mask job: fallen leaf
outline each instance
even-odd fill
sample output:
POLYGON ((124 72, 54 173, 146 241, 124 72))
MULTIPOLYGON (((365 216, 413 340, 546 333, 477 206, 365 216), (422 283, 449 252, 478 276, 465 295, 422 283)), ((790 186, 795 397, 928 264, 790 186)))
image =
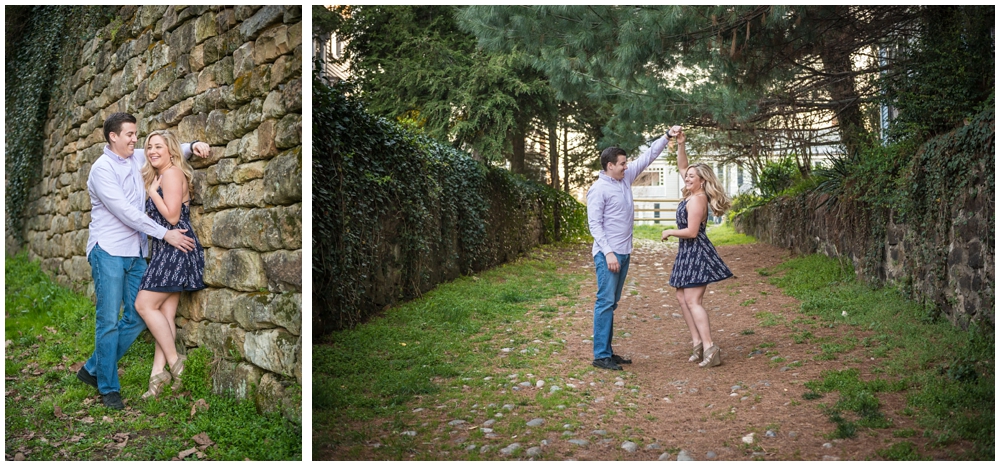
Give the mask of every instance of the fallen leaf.
POLYGON ((113 419, 107 416, 103 416, 102 421, 108 423, 112 423, 114 422, 113 419))
POLYGON ((80 422, 87 424, 93 424, 94 422, 94 418, 89 416, 81 419, 80 418, 80 422))
POLYGON ((55 370, 59 370, 60 371, 65 370, 65 366, 63 364, 59 364, 54 367, 55 370))
POLYGON ((85 435, 84 433, 82 433, 71 436, 67 441, 71 443, 77 443, 81 440, 82 440, 85 435))
POLYGON ((197 459, 201 459, 205 458, 205 454, 200 451, 196 452, 197 459))
POLYGON ((14 461, 23 461, 26 459, 24 455, 22 453, 18 452, 19 453, 16 453, 14 457, 14 461))
POLYGON ((191 409, 190 413, 190 417, 192 417, 199 411, 207 411, 210 407, 204 399, 199 399, 193 403, 191 409))
POLYGON ((205 431, 201 433, 196 435, 191 438, 199 445, 204 446, 209 446, 215 444, 209 437, 205 431))
POLYGON ((67 415, 63 413, 62 409, 58 405, 54 405, 54 414, 56 418, 61 419, 65 419, 69 417, 67 415))
POLYGON ((69 369, 74 372, 77 372, 84 366, 85 362, 83 361, 79 361, 81 362, 74 363, 70 365, 69 369))
POLYGON ((56 329, 52 327, 46 326, 45 329, 46 330, 53 334, 57 334, 58 333, 56 329))
POLYGON ((194 454, 198 451, 197 448, 190 448, 190 449, 182 451, 178 453, 178 457, 179 459, 183 459, 190 455, 194 454))

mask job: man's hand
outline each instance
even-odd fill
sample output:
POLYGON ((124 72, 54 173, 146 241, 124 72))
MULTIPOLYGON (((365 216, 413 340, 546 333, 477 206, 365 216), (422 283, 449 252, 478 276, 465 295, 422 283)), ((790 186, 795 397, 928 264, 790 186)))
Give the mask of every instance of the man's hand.
POLYGON ((614 253, 606 254, 607 264, 608 270, 614 273, 618 273, 620 270, 620 265, 615 254, 614 253))
POLYGON ((194 239, 190 238, 184 234, 189 230, 185 229, 175 229, 173 230, 168 230, 163 238, 164 241, 185 253, 190 252, 194 249, 195 245, 194 239))
POLYGON ((211 154, 211 149, 208 143, 199 141, 192 145, 192 152, 196 155, 203 158, 208 158, 211 154))

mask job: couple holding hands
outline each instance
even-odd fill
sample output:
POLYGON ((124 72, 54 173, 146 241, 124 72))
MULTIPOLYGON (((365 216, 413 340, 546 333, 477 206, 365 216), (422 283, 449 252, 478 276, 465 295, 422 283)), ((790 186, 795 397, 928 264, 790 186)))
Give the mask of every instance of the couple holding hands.
POLYGON ((613 313, 619 302, 629 266, 632 242, 634 207, 631 185, 640 173, 650 165, 668 145, 676 142, 678 168, 684 179, 683 198, 676 210, 676 230, 663 230, 662 241, 673 235, 679 238, 679 247, 668 284, 676 289, 676 296, 691 334, 693 347, 689 362, 698 362, 702 368, 721 365, 721 352, 713 341, 707 312, 701 304, 707 285, 733 276, 705 234, 709 209, 720 217, 730 206, 730 200, 710 167, 702 163, 688 164, 685 146, 686 137, 679 126, 674 126, 666 134, 655 141, 646 152, 629 165, 625 151, 617 147, 609 147, 602 152, 600 158, 602 170, 587 194, 588 224, 595 243, 592 248, 597 278, 597 297, 594 310, 593 363, 595 367, 612 370, 621 370, 620 364, 630 364, 631 360, 613 353, 611 342, 613 333, 613 313))
POLYGON ((202 142, 181 145, 169 130, 154 131, 147 135, 143 149, 134 149, 137 142, 137 125, 134 115, 119 112, 111 115, 104 121, 103 130, 107 144, 102 155, 92 164, 87 183, 92 205, 87 254, 92 273, 96 298, 95 352, 78 371, 77 378, 101 392, 103 405, 113 409, 123 409, 118 372, 118 362, 144 328, 148 328, 156 341, 149 387, 142 398, 157 397, 172 380, 174 391, 180 390, 186 357, 177 353, 175 344, 176 332, 175 317, 181 291, 203 290, 204 252, 190 224, 190 202, 193 171, 186 159, 193 153, 203 158, 211 154, 209 144, 202 142))

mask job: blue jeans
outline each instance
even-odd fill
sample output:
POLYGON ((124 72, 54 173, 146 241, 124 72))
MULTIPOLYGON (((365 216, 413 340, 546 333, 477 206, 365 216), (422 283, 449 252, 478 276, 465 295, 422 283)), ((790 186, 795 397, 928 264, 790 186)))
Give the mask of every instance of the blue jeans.
POLYGON ((97 378, 99 393, 121 392, 118 374, 118 362, 123 356, 137 337, 147 326, 136 311, 135 302, 141 280, 147 266, 145 259, 139 256, 133 257, 114 257, 95 244, 88 257, 95 286, 96 312, 95 350, 84 366, 85 370, 97 378), (124 305, 124 310, 119 320, 119 312, 124 305))
POLYGON ((597 280, 597 297, 594 310, 594 327, 593 344, 594 360, 611 357, 613 353, 611 342, 613 333, 613 313, 617 308, 625 281, 629 265, 630 255, 615 254, 620 266, 619 273, 613 273, 608 269, 606 257, 603 253, 597 253, 594 258, 597 280))

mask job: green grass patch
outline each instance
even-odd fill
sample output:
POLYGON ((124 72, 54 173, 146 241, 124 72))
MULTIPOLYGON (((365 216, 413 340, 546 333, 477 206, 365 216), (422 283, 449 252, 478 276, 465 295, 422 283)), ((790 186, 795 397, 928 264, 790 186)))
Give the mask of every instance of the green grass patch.
POLYGON ((756 242, 755 238, 751 236, 736 232, 733 227, 731 222, 726 222, 709 228, 706 233, 711 242, 716 246, 723 246, 749 244, 756 242))
MULTIPOLYGON (((706 234, 715 247, 721 246, 747 244, 753 243, 756 241, 753 237, 736 232, 731 223, 727 222, 722 224, 711 226, 707 229, 706 234)), ((657 241, 661 240, 663 230, 677 228, 672 224, 663 224, 661 225, 635 225, 633 229, 633 237, 637 239, 644 239, 657 241)), ((672 238, 668 241, 677 242, 677 238, 672 238)))
MULTIPOLYGON (((672 224, 664 224, 657 225, 635 225, 633 228, 633 238, 638 239, 644 239, 657 241, 661 241, 663 231, 669 229, 676 229, 676 226, 672 224)), ((671 241, 677 241, 674 237, 671 241)))
POLYGON ((915 445, 911 442, 901 442, 891 445, 889 448, 878 450, 877 453, 880 458, 891 461, 910 461, 931 460, 932 458, 928 456, 922 455, 918 452, 915 445))
MULTIPOLYGON (((562 332, 552 330, 523 334, 527 311, 536 307, 545 315, 558 315, 560 309, 545 305, 560 297, 559 305, 572 305, 582 283, 592 277, 584 271, 562 271, 564 255, 544 253, 563 246, 541 248, 534 258, 523 259, 482 273, 476 277, 464 277, 438 286, 420 298, 389 309, 381 315, 357 327, 327 335, 313 347, 313 370, 314 454, 318 457, 330 449, 349 452, 371 450, 362 444, 379 435, 352 435, 360 426, 383 425, 383 430, 417 432, 419 436, 395 436, 379 440, 387 445, 377 453, 381 459, 411 459, 404 442, 408 439, 418 443, 424 434, 433 432, 434 426, 412 425, 414 404, 422 408, 436 405, 454 407, 454 418, 469 418, 471 409, 490 416, 501 413, 501 421, 511 414, 500 407, 521 402, 512 386, 516 382, 537 380, 525 378, 528 372, 539 376, 549 364, 552 350, 563 350, 562 332), (386 429, 384 421, 393 418, 398 424, 386 429)), ((548 420, 581 402, 584 392, 566 388, 567 380, 547 380, 531 407, 547 413, 548 420)), ((523 423, 499 422, 493 427, 499 435, 522 435, 523 423)), ((456 448, 454 459, 480 460, 479 454, 456 448)), ((553 420, 540 429, 530 429, 540 434, 563 424, 553 420)), ((593 368, 582 370, 568 375, 578 377, 593 368)), ((473 431, 470 440, 479 435, 473 431)))
MULTIPOLYGON (((921 425, 934 428, 940 444, 946 444, 954 438, 973 442, 974 450, 958 459, 993 459, 995 449, 995 378, 994 374, 995 342, 992 330, 973 328, 965 331, 939 319, 928 319, 926 306, 907 299, 893 287, 875 289, 856 281, 851 265, 818 254, 794 259, 772 268, 758 271, 787 294, 800 300, 802 313, 817 318, 824 326, 841 327, 842 338, 832 341, 818 341, 803 334, 794 341, 821 343, 818 359, 835 359, 841 354, 862 349, 865 359, 872 356, 877 362, 874 371, 882 378, 871 381, 860 381, 855 369, 824 373, 823 379, 809 382, 806 386, 818 392, 840 392, 840 400, 828 412, 843 419, 833 436, 850 436, 852 427, 886 428, 892 424, 878 412, 878 392, 904 390, 907 400, 907 412, 912 413, 921 425), (855 329, 867 332, 863 338, 854 336, 855 329), (846 413, 852 413, 853 419, 846 419, 846 413)), ((889 455, 903 454, 905 447, 894 446, 895 450, 889 455)))
POLYGON ((6 358, 5 439, 7 453, 24 452, 28 460, 170 460, 180 452, 198 446, 193 437, 203 432, 216 444, 203 451, 206 460, 301 460, 301 427, 290 422, 277 413, 259 414, 252 393, 244 400, 211 394, 207 366, 211 363, 209 351, 197 349, 190 352, 185 377, 186 394, 172 394, 169 389, 158 400, 142 401, 139 396, 146 390, 154 348, 151 336, 143 332, 118 365, 125 371, 120 379, 127 410, 115 411, 103 407, 95 389, 78 381, 69 366, 90 357, 94 341, 94 306, 89 299, 58 285, 23 255, 5 258, 5 320, 6 358), (197 399, 203 399, 209 408, 191 415, 191 411, 197 399))

